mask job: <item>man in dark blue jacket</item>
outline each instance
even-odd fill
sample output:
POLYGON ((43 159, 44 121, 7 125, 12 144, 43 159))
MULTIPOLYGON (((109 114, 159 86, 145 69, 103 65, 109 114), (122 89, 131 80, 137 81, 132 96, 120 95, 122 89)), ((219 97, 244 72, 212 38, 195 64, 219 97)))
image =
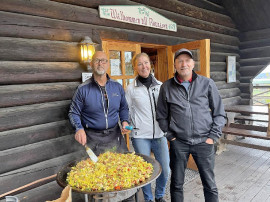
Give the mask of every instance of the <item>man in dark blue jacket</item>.
MULTIPOLYGON (((73 97, 69 112, 69 118, 72 125, 76 129, 75 138, 79 143, 83 145, 87 144, 94 152, 97 155, 108 150, 112 151, 121 152, 128 151, 126 144, 123 137, 118 123, 119 119, 122 125, 122 133, 126 133, 128 131, 124 128, 128 125, 129 113, 124 91, 121 84, 109 78, 109 77, 106 73, 109 67, 109 63, 106 54, 101 51, 97 51, 94 55, 91 64, 93 72, 93 76, 88 80, 79 86, 73 97)), ((117 201, 129 198, 123 201, 134 201, 134 197, 132 196, 136 190, 132 191, 129 191, 117 194, 116 198, 112 198, 112 201, 117 201)))
POLYGON ((161 129, 167 133, 167 138, 170 142, 170 166, 172 171, 170 192, 171 192, 171 202, 184 202, 183 191, 184 178, 188 159, 191 153, 198 167, 204 190, 205 201, 210 202, 218 202, 218 192, 215 181, 214 172, 215 153, 214 148, 214 142, 217 142, 222 133, 222 128, 225 123, 225 113, 221 98, 217 88, 213 80, 196 74, 193 70, 195 64, 192 53, 186 49, 180 49, 175 53, 174 64, 176 71, 175 76, 164 83, 161 87, 157 107, 157 120, 161 129))

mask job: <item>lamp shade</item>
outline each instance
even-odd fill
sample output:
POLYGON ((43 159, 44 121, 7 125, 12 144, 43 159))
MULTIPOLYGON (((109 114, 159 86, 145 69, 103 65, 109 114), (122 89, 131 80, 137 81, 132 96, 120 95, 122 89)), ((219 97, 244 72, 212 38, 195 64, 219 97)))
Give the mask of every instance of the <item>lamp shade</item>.
POLYGON ((97 44, 93 43, 93 42, 91 38, 86 36, 82 42, 80 43, 81 51, 81 58, 82 62, 90 62, 95 52, 95 45, 97 44))

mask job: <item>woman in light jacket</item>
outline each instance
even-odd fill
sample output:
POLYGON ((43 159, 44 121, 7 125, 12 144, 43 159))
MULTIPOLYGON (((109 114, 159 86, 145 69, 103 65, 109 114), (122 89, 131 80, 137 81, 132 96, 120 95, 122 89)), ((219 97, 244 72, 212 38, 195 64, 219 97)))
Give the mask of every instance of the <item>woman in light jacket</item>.
MULTIPOLYGON (((155 196, 155 201, 161 202, 165 202, 164 196, 166 185, 170 170, 169 165, 169 155, 167 141, 156 119, 156 108, 160 87, 162 83, 159 81, 150 73, 151 69, 150 58, 145 52, 135 55, 132 61, 133 66, 138 75, 132 83, 127 86, 126 93, 126 97, 129 107, 131 124, 134 128, 131 134, 132 143, 136 153, 138 153, 150 156, 152 151, 154 153, 155 159, 162 165, 162 174, 156 179, 155 196)), ((150 184, 142 187, 145 201, 154 201, 150 184)))

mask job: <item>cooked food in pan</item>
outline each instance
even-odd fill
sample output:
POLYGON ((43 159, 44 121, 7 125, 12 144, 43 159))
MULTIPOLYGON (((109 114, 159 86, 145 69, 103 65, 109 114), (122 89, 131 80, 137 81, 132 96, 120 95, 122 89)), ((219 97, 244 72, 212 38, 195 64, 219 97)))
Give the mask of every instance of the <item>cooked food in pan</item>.
POLYGON ((137 155, 133 153, 124 154, 120 153, 107 152, 100 155, 96 164, 89 159, 83 160, 73 167, 67 176, 67 180, 68 184, 72 186, 80 189, 83 191, 103 191, 120 190, 131 187, 143 182, 150 177, 153 171, 153 167, 151 163, 146 162, 142 157, 137 155))

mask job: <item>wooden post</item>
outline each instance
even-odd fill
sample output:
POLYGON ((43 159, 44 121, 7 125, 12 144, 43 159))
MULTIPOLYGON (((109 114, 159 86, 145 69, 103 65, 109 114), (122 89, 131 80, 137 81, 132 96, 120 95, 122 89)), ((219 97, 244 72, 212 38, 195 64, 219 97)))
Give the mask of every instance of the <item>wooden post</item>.
POLYGON ((270 136, 270 102, 268 105, 268 125, 267 132, 267 136, 270 136))

